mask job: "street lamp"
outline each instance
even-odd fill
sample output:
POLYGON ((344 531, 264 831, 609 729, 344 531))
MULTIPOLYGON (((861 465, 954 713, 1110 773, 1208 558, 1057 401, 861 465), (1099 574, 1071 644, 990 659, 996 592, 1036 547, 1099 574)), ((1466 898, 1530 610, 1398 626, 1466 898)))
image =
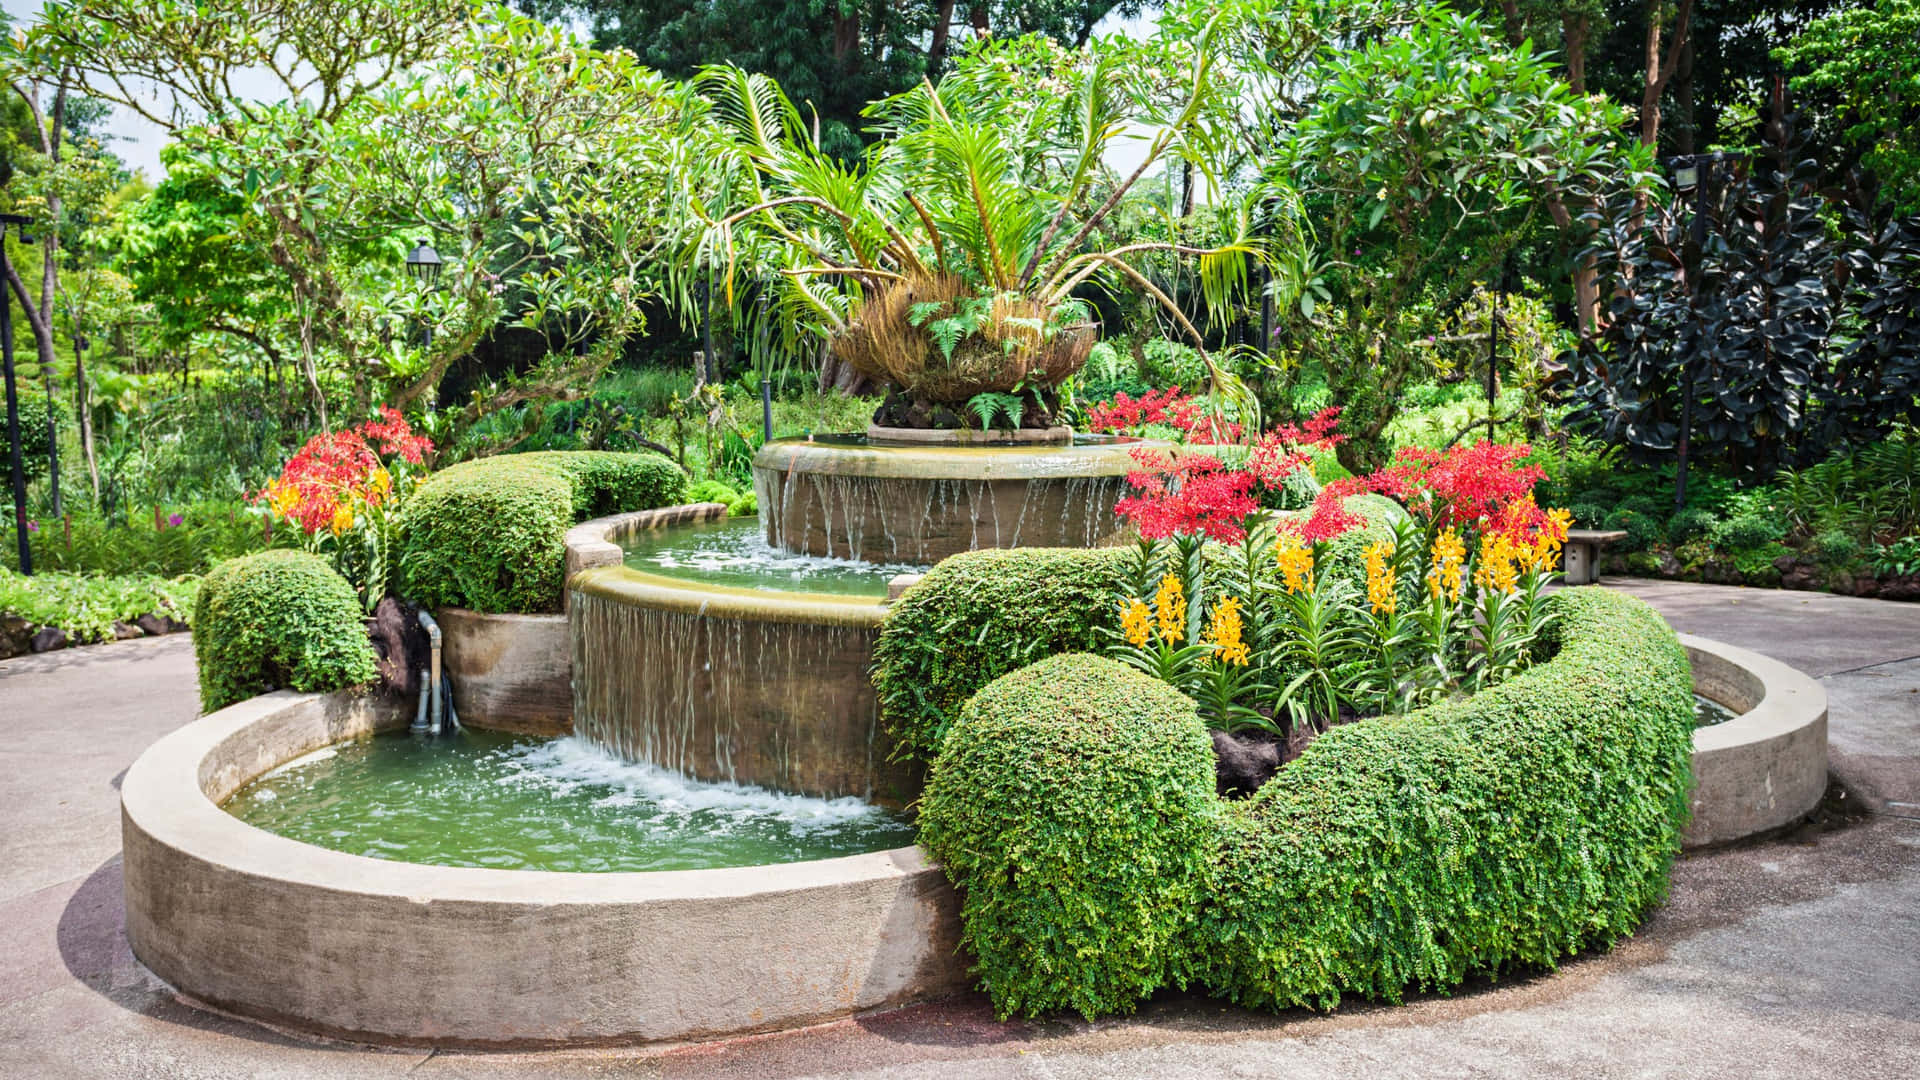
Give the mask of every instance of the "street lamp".
MULTIPOLYGON (((9 442, 9 464, 20 572, 24 575, 32 575, 31 553, 27 529, 25 479, 22 438, 19 418, 10 294, 0 289, 0 362, 4 367, 7 433, 9 442)), ((0 213, 0 277, 10 276, 5 230, 8 225, 25 228, 32 220, 24 215, 0 213)))
POLYGON ((417 242, 417 246, 408 252, 405 259, 408 273, 430 288, 436 283, 444 262, 427 239, 422 239, 417 242))
MULTIPOLYGON (((443 266, 443 261, 427 239, 418 240, 416 247, 408 251, 405 258, 407 272, 430 291, 434 288, 443 266)), ((423 316, 423 348, 431 350, 433 331, 431 316, 423 316)))

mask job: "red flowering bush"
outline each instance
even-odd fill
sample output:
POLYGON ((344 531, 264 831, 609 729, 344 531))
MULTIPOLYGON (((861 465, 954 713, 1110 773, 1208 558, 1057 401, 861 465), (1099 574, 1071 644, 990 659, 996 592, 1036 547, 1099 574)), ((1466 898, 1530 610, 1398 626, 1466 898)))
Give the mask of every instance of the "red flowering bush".
POLYGON ((431 441, 415 433, 405 418, 393 408, 383 408, 376 419, 339 431, 315 435, 284 465, 280 476, 254 497, 265 503, 269 514, 299 526, 313 551, 328 551, 341 575, 355 586, 369 610, 383 597, 391 570, 390 552, 396 507, 411 483, 411 466, 419 465, 433 448, 431 441))
MULTIPOLYGON (((1542 511, 1530 494, 1541 470, 1520 464, 1529 447, 1486 443, 1446 450, 1403 449, 1384 470, 1320 487, 1307 508, 1275 518, 1260 502, 1311 466, 1313 451, 1337 445, 1338 409, 1328 409, 1302 424, 1280 426, 1260 438, 1237 469, 1203 453, 1135 451, 1142 468, 1127 476, 1133 492, 1115 506, 1142 536, 1135 564, 1119 597, 1113 655, 1189 694, 1213 727, 1266 729, 1291 743, 1352 715, 1384 715, 1496 684, 1528 666, 1549 617, 1540 599, 1555 570, 1569 519, 1564 510, 1542 511), (1349 536, 1369 525, 1347 502, 1369 492, 1396 498, 1410 511, 1393 528, 1349 536), (1226 552, 1203 552, 1207 541, 1232 546, 1226 552)), ((1128 418, 1167 412, 1167 398, 1121 403, 1128 418)))
POLYGON ((1248 471, 1227 469, 1219 459, 1202 454, 1168 453, 1137 449, 1132 456, 1144 467, 1129 474, 1127 480, 1136 493, 1116 502, 1115 512, 1133 523, 1144 539, 1159 540, 1181 535, 1202 537, 1235 544, 1245 536, 1245 520, 1259 508, 1253 495, 1254 477, 1248 471))
POLYGON ((1118 392, 1111 403, 1088 407, 1089 429, 1095 433, 1144 435, 1151 424, 1169 428, 1181 442, 1230 443, 1239 442, 1245 431, 1241 424, 1212 416, 1179 386, 1149 392, 1134 400, 1125 391, 1118 392))
POLYGON ((1527 444, 1501 444, 1484 441, 1466 446, 1456 446, 1442 453, 1417 447, 1402 447, 1391 463, 1363 480, 1365 488, 1397 499, 1413 512, 1448 527, 1470 527, 1499 519, 1509 505, 1529 496, 1535 484, 1546 475, 1539 466, 1517 464, 1532 452, 1527 444))

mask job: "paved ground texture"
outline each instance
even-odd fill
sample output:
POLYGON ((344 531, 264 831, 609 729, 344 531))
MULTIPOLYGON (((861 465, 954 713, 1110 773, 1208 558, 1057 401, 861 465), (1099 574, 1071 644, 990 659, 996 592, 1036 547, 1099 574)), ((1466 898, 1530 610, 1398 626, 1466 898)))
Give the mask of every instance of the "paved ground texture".
POLYGON ((794 1032, 693 1046, 542 1054, 395 1052, 305 1041, 186 1007, 133 960, 123 940, 116 781, 142 747, 195 715, 191 649, 183 635, 0 662, 0 1013, 0 1076, 61 1078, 647 1077, 1182 1077, 1785 1076, 1920 1077, 1920 606, 1784 592, 1625 581, 1616 584, 1655 603, 1679 629, 1762 651, 1819 676, 1832 696, 1833 766, 1851 805, 1872 808, 1864 817, 1681 860, 1671 900, 1631 942, 1558 970, 1392 1008, 1349 1007, 1330 1015, 1249 1013, 1198 997, 1168 994, 1125 1021, 1000 1025, 976 996, 794 1032))

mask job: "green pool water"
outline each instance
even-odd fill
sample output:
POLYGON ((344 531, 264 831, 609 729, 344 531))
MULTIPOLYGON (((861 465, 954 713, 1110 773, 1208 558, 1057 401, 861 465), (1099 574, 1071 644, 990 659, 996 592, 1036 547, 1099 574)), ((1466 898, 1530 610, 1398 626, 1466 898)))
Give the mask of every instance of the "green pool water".
POLYGON ((797 554, 772 548, 765 540, 758 517, 747 516, 645 531, 622 542, 626 565, 652 574, 724 586, 885 598, 889 579, 902 573, 925 573, 927 566, 905 563, 867 563, 849 559, 797 554))
POLYGON ((1710 726, 1726 722, 1735 718, 1738 714, 1731 709, 1719 703, 1696 693, 1694 696, 1695 704, 1696 727, 1710 726))
POLYGON ((587 872, 697 869, 805 861, 894 848, 913 843, 913 829, 903 818, 855 799, 810 798, 737 785, 700 783, 657 767, 628 763, 575 737, 544 738, 469 731, 437 739, 394 732, 343 743, 281 766, 238 791, 224 807, 242 821, 290 838, 351 854, 444 866, 587 872))

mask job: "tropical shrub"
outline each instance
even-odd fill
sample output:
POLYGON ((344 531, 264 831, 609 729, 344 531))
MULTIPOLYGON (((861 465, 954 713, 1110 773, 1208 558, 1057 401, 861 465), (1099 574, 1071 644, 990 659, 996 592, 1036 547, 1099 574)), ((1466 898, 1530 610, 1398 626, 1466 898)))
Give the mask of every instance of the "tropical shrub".
POLYGON ((1128 554, 1120 549, 1005 549, 961 553, 941 561, 889 608, 875 648, 872 675, 883 717, 900 757, 931 762, 966 700, 997 677, 1056 653, 1093 650, 1100 642, 1099 631, 1113 624, 1112 593, 1121 585, 1128 554))
POLYGON ((201 583, 192 619, 202 707, 208 712, 276 688, 320 693, 368 682, 377 674, 359 599, 352 586, 321 557, 306 552, 268 551, 221 563, 201 583))
POLYGON ((972 696, 941 746, 920 806, 920 836, 962 894, 963 940, 1001 1015, 1071 1009, 1087 1017, 1126 1011, 1162 985, 1185 985, 1194 962, 1189 935, 1207 894, 1219 831, 1211 743, 1189 700, 1170 687, 1108 660, 1083 653, 1051 657, 998 678, 972 696))
POLYGON ((1687 813, 1693 714, 1689 665, 1669 626, 1645 603, 1599 589, 1574 589, 1549 596, 1551 659, 1464 701, 1439 704, 1407 716, 1339 727, 1321 738, 1249 799, 1229 806, 1217 877, 1194 938, 1206 961, 1195 977, 1212 991, 1249 1006, 1333 1008, 1345 994, 1398 1002, 1409 989, 1446 990, 1472 974, 1556 964, 1561 957, 1624 937, 1662 897, 1687 813))
POLYGON ((672 505, 685 501, 685 475, 667 459, 655 455, 581 451, 528 453, 473 460, 436 472, 419 485, 406 507, 400 563, 402 595, 429 607, 458 606, 484 612, 539 612, 559 610, 562 600, 566 530, 578 521, 611 513, 672 505))
MULTIPOLYGON (((972 411, 966 405, 982 394, 1018 397, 1021 425, 1048 426, 1061 384, 1083 366, 1096 340, 1090 309, 1074 293, 1088 282, 1125 281, 1150 293, 1197 345, 1201 334, 1139 266, 1144 255, 1198 262, 1205 297, 1216 304, 1247 292, 1249 261, 1261 253, 1242 212, 1225 243, 1202 250, 1160 239, 1103 247, 1099 230, 1153 163, 1177 159, 1210 176, 1216 144, 1201 133, 1215 80, 1209 56, 1192 48, 1162 57, 1145 43, 1084 53, 1029 54, 1034 43, 1017 41, 972 49, 942 79, 869 106, 880 141, 859 164, 845 164, 822 149, 817 132, 771 78, 730 67, 709 68, 700 79, 730 142, 711 162, 717 176, 688 176, 691 191, 725 190, 716 205, 688 197, 695 237, 685 255, 687 283, 734 293, 740 263, 777 281, 768 314, 785 340, 822 336, 851 368, 902 393, 878 415, 895 426, 959 426, 972 411), (1113 141, 1135 127, 1153 132, 1138 170, 1114 181, 1101 166, 1113 141)), ((1201 362, 1217 385, 1224 375, 1201 353, 1201 362)))
POLYGON ((1003 1015, 1072 1008, 1088 1014, 1126 1010, 1160 985, 1197 985, 1248 1006, 1333 1008, 1347 994, 1398 1002, 1409 990, 1446 991, 1470 976, 1555 965, 1562 957, 1624 937, 1663 896, 1687 812, 1694 708, 1688 662, 1671 629, 1644 602, 1597 588, 1553 593, 1538 664, 1469 698, 1330 730, 1246 801, 1220 802, 1197 719, 1170 691, 1139 675, 1130 683, 1112 662, 1080 655, 1054 657, 990 684, 964 711, 931 770, 922 821, 929 843, 962 894, 965 931, 983 987, 1003 1015))

